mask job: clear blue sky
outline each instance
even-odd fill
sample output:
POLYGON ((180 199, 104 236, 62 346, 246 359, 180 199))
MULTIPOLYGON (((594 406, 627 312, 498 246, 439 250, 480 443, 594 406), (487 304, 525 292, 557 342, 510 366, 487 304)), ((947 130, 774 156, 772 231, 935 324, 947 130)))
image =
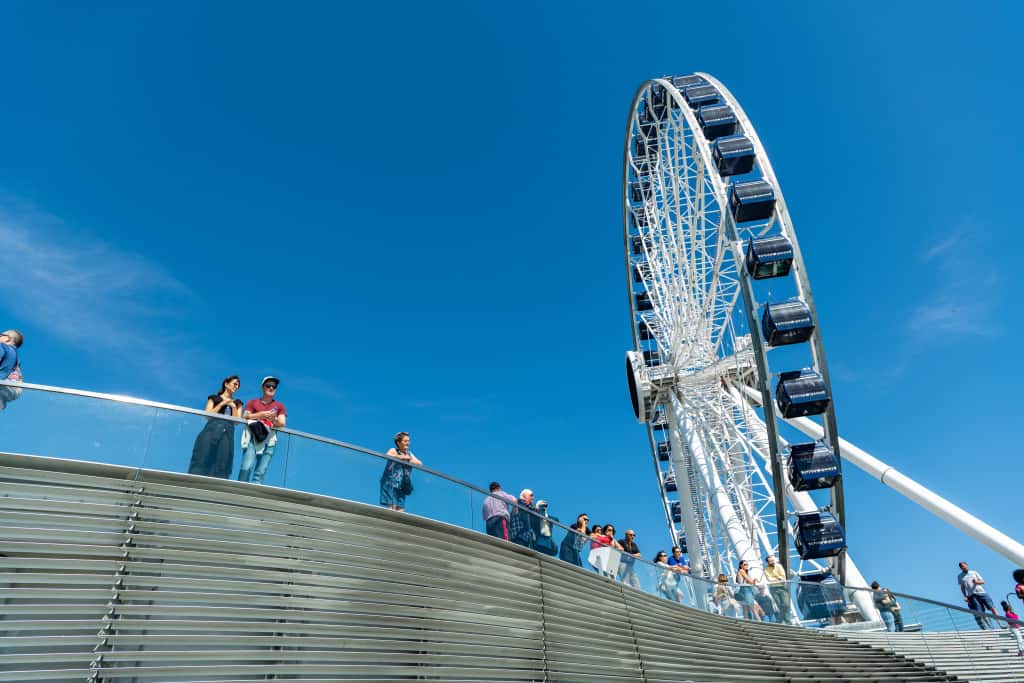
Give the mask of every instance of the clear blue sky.
MULTIPOLYGON (((768 149, 792 212, 819 307, 843 435, 1014 536, 1019 532, 1021 446, 1016 384, 1020 375, 1019 157, 1021 152, 1018 34, 1024 12, 1013 3, 708 3, 435 3, 175 3, 7 3, 0 10, 0 63, 5 64, 0 115, 0 266, 7 279, 0 322, 26 331, 24 362, 28 381, 123 393, 199 407, 225 374, 239 373, 247 399, 264 373, 279 373, 292 427, 383 449, 398 428, 413 432, 413 448, 429 466, 482 485, 496 477, 510 489, 531 486, 563 520, 586 508, 591 517, 637 528, 645 555, 666 544, 644 430, 632 420, 622 367, 630 336, 623 272, 620 172, 624 124, 632 92, 646 77, 702 70, 718 76, 742 102, 768 149)), ((847 470, 850 547, 865 574, 902 591, 954 600, 955 561, 966 558, 1002 593, 1012 566, 856 471, 847 470)))

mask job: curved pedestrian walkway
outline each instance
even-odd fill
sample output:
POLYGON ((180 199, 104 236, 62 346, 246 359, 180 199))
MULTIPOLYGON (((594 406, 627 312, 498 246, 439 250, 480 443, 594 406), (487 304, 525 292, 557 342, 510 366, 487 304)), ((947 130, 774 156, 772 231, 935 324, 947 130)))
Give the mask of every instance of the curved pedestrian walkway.
POLYGON ((4 611, 0 627, 0 681, 141 681, 166 683, 295 679, 308 682, 418 680, 471 681, 665 681, 777 683, 964 680, 930 665, 824 631, 739 621, 674 604, 532 551, 457 526, 360 503, 296 491, 138 468, 0 453, 0 566, 4 611))

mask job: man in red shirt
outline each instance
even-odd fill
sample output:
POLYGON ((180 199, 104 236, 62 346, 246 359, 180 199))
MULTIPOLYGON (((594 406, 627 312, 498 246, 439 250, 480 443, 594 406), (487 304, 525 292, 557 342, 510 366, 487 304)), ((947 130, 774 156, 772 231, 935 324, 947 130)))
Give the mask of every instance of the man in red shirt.
MULTIPOLYGON (((276 429, 286 427, 286 407, 275 398, 279 379, 273 376, 266 376, 262 381, 263 394, 261 398, 253 399, 244 404, 243 419, 250 421, 250 427, 243 431, 241 442, 243 454, 238 480, 256 483, 262 483, 277 443, 277 434, 276 429), (252 423, 261 423, 266 429, 266 438, 258 441, 252 427, 252 423)), ((265 431, 257 428, 257 432, 265 431)))

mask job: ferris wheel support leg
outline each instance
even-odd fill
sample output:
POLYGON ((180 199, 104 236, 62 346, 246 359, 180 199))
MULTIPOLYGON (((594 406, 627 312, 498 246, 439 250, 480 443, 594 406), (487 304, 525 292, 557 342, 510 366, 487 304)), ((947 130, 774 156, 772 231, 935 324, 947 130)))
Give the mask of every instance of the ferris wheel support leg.
MULTIPOLYGON (((925 487, 846 440, 840 438, 842 457, 881 482, 987 546, 994 551, 1019 566, 1024 566, 1024 545, 1005 534, 936 493, 925 487)), ((796 418, 787 422, 812 438, 819 439, 824 435, 822 427, 809 418, 796 418)), ((759 400, 759 392, 744 386, 743 391, 755 400, 759 400)))
MULTIPOLYGON (((669 429, 670 451, 677 483, 678 496, 681 502, 682 523, 686 536, 691 567, 699 576, 708 578, 711 568, 704 538, 697 527, 695 516, 696 512, 693 508, 693 491, 691 487, 689 474, 693 465, 693 457, 687 457, 676 416, 676 410, 671 410, 668 415, 669 429)), ((678 539, 673 539, 673 545, 679 544, 678 539)))
POLYGON ((713 506, 717 517, 721 522, 732 546, 735 550, 739 560, 746 560, 752 568, 761 566, 761 561, 755 541, 747 535, 743 522, 739 519, 711 458, 704 450, 698 431, 700 427, 692 416, 684 414, 681 427, 681 433, 685 434, 689 451, 693 457, 693 463, 699 472, 705 487, 714 502, 713 506))

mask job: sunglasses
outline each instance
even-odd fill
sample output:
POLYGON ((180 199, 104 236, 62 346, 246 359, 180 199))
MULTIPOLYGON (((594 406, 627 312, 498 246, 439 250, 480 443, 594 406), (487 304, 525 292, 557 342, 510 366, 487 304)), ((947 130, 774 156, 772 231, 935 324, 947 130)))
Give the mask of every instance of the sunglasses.
POLYGON ((263 388, 268 389, 275 389, 276 391, 277 386, 278 385, 274 384, 269 383, 263 385, 263 388))

